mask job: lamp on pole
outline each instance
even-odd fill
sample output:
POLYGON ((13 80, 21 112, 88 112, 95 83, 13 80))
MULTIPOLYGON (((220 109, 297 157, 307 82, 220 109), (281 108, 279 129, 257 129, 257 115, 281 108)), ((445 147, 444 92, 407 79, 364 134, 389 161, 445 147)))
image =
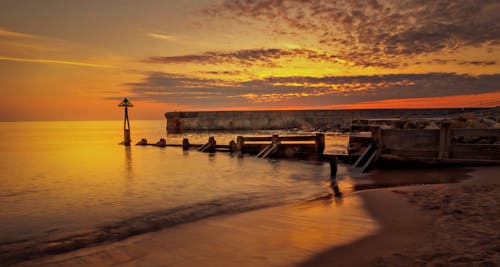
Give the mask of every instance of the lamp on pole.
POLYGON ((133 107, 132 103, 127 100, 129 99, 125 98, 119 105, 119 107, 124 107, 124 140, 121 144, 126 145, 124 146, 129 146, 131 142, 130 135, 130 127, 128 115, 128 107, 133 107))

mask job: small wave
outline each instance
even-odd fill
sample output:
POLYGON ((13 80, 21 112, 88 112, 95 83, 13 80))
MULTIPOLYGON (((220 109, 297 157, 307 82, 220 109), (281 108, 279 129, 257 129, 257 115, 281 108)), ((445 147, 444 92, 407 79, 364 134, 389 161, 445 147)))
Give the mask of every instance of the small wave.
POLYGON ((55 238, 45 237, 29 240, 21 240, 10 242, 0 243, 0 262, 6 265, 50 255, 63 253, 104 243, 120 241, 132 236, 160 230, 166 228, 181 224, 198 220, 217 215, 230 214, 273 206, 288 204, 290 201, 275 199, 270 200, 269 195, 253 193, 255 194, 249 194, 223 198, 191 205, 181 206, 161 211, 153 212, 130 218, 109 224, 100 226, 96 228, 82 233, 74 234, 69 233, 64 237, 55 238))

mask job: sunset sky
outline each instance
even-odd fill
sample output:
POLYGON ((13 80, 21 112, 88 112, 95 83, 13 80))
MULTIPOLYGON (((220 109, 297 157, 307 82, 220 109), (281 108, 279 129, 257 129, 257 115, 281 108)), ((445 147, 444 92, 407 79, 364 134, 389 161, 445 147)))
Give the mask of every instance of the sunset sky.
POLYGON ((165 111, 212 110, 369 108, 457 107, 500 106, 500 0, 459 1, 313 0, 234 0, 220 1, 198 0, 109 0, 0 0, 0 90, 3 100, 0 109, 0 120, 88 120, 121 118, 122 112, 117 106, 125 96, 136 106, 131 111, 131 119, 162 119, 165 111))

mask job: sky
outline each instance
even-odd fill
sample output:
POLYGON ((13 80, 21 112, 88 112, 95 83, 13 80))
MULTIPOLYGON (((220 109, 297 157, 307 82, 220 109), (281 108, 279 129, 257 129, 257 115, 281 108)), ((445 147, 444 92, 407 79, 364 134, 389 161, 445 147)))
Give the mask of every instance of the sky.
POLYGON ((131 119, 163 119, 166 111, 380 108, 488 107, 500 105, 500 2, 496 0, 457 1, 441 0, 368 0, 364 1, 354 0, 147 0, 0 0, 0 90, 3 100, 0 109, 0 121, 37 120, 104 120, 121 118, 124 112, 117 106, 125 96, 134 104, 130 114, 131 119))

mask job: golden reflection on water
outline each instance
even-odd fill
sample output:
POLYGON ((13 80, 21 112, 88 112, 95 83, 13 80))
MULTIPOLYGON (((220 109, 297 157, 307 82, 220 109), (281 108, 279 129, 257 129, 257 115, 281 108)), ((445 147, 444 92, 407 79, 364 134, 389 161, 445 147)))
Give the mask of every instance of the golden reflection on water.
MULTIPOLYGON (((28 122, 0 123, 0 151, 0 200, 0 240, 8 240, 90 228, 150 212, 217 199, 229 199, 233 201, 245 201, 251 204, 257 201, 266 205, 287 201, 295 201, 324 193, 329 189, 322 183, 328 179, 328 165, 257 159, 250 157, 239 158, 225 153, 206 154, 195 151, 184 151, 177 147, 125 147, 117 144, 123 139, 122 121, 85 121, 81 122, 28 122)), ((131 121, 132 143, 146 137, 151 144, 164 137, 171 143, 180 143, 183 137, 189 137, 195 142, 202 142, 210 135, 214 135, 221 144, 227 142, 242 133, 199 133, 179 135, 166 135, 165 121, 131 121)))

